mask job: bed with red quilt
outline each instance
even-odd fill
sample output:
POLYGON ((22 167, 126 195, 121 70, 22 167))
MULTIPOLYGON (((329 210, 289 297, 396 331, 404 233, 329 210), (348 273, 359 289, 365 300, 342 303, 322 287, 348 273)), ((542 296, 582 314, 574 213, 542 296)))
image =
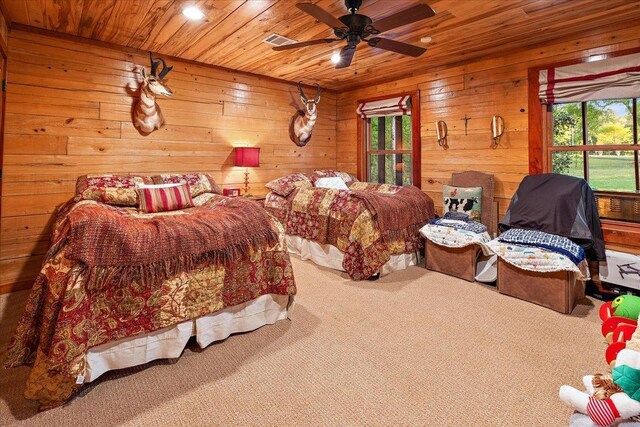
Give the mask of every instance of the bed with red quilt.
POLYGON ((296 290, 282 225, 253 200, 223 197, 212 178, 204 174, 178 175, 81 177, 78 181, 76 196, 59 209, 53 230, 51 244, 9 347, 5 366, 33 365, 24 393, 28 399, 39 400, 41 410, 58 406, 73 396, 83 385, 107 371, 143 364, 157 358, 178 357, 192 335, 202 347, 237 332, 244 332, 287 318, 296 290), (190 208, 147 214, 138 210, 138 185, 154 183, 184 182, 193 196, 190 208))
POLYGON ((325 169, 310 176, 303 174, 290 175, 268 183, 267 187, 272 191, 266 196, 265 208, 283 224, 287 238, 288 250, 322 265, 346 271, 353 280, 367 279, 380 273, 402 269, 416 263, 416 252, 423 248, 424 242, 419 233, 419 229, 435 217, 434 204, 430 197, 416 187, 359 182, 347 173, 325 169), (320 177, 337 177, 345 181, 344 189, 315 187, 314 183, 320 177))

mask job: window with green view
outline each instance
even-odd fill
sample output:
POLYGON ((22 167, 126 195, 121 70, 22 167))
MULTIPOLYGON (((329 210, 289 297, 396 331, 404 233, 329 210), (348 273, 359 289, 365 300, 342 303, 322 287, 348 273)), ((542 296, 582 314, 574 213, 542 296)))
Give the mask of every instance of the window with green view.
POLYGON ((586 179, 595 191, 627 192, 638 193, 640 189, 640 182, 638 152, 638 135, 640 131, 638 120, 639 99, 600 100, 576 103, 557 104, 553 106, 553 143, 550 149, 552 171, 586 179))
POLYGON ((367 148, 368 182, 402 185, 413 185, 412 155, 413 150, 412 143, 412 124, 411 115, 395 115, 397 116, 373 117, 366 119, 368 129, 367 148))

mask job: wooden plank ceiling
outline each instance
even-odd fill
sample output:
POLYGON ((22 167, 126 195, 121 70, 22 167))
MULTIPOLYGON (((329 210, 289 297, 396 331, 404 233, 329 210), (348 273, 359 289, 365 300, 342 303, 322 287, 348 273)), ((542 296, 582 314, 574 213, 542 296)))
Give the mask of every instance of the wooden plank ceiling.
MULTIPOLYGON (((600 27, 613 27, 640 21, 640 1, 634 0, 436 0, 427 2, 437 12, 434 17, 384 33, 384 37, 419 45, 421 37, 431 37, 427 52, 416 59, 370 47, 364 44, 359 45, 352 67, 336 71, 329 57, 343 45, 339 42, 329 45, 312 46, 290 51, 276 52, 262 40, 273 32, 300 41, 332 36, 332 30, 295 7, 296 0, 0 0, 8 17, 12 22, 103 41, 277 78, 319 83, 325 87, 341 91, 433 70, 443 66, 494 56, 576 35, 586 35, 600 27), (188 5, 197 5, 207 16, 201 21, 189 21, 180 12, 188 5)), ((416 4, 420 0, 364 0, 360 12, 375 20, 416 4)), ((343 0, 307 0, 317 4, 337 17, 346 13, 343 0)))

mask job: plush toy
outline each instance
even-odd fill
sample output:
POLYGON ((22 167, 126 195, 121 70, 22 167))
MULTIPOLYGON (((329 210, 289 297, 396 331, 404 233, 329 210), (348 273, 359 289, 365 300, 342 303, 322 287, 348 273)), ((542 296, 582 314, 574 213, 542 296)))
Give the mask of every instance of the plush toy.
POLYGON ((602 334, 609 345, 606 350, 605 354, 605 358, 610 367, 614 367, 616 358, 619 352, 626 347, 626 343, 635 331, 637 327, 637 323, 636 319, 640 316, 640 298, 630 295, 623 295, 610 302, 605 303, 600 307, 599 316, 603 322, 601 328, 602 334), (636 313, 636 318, 627 317, 636 313))
POLYGON ((602 305, 599 312, 600 316, 603 321, 612 316, 623 317, 636 321, 640 315, 640 297, 632 295, 621 295, 613 300, 602 305))
POLYGON ((611 375, 596 374, 595 376, 584 376, 583 381, 586 392, 580 391, 572 387, 564 385, 560 389, 559 395, 561 400, 576 410, 589 416, 593 422, 600 426, 609 426, 621 420, 640 418, 640 332, 634 331, 625 348, 618 352, 613 370, 611 375))
POLYGON ((620 420, 629 419, 640 416, 640 402, 632 399, 622 391, 615 391, 620 388, 609 378, 605 378, 605 382, 612 383, 607 387, 598 389, 593 383, 594 379, 598 378, 603 379, 601 375, 595 376, 584 376, 583 381, 585 386, 586 392, 580 391, 570 386, 564 385, 560 388, 559 396, 561 400, 577 411, 588 415, 593 422, 599 426, 610 426, 615 422, 620 420), (593 396, 609 396, 603 399, 593 396))

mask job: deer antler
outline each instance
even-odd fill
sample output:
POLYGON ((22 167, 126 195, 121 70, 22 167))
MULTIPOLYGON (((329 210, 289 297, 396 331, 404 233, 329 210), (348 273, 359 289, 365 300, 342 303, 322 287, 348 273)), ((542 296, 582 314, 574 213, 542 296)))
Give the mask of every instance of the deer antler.
POLYGON ((155 59, 154 61, 153 55, 151 51, 149 51, 151 64, 151 76, 155 77, 159 80, 161 80, 172 70, 173 66, 167 68, 166 62, 161 58, 155 59), (162 70, 158 76, 157 74, 157 69, 160 64, 162 64, 162 70))
POLYGON ((157 68, 160 63, 160 61, 158 60, 154 60, 153 55, 151 51, 149 51, 151 66, 151 70, 150 75, 154 77, 156 77, 157 68))
POLYGON ((305 95, 301 86, 301 82, 300 80, 297 86, 299 92, 301 97, 303 98, 305 102, 307 101, 307 97, 305 95))
POLYGON ((172 70, 173 66, 169 67, 168 67, 163 59, 160 59, 160 62, 161 60, 163 66, 162 71, 161 71, 159 76, 158 77, 159 80, 161 80, 172 70))
POLYGON ((315 83, 316 89, 316 95, 313 102, 318 103, 320 99, 321 90, 322 91, 319 84, 317 83, 315 83))

